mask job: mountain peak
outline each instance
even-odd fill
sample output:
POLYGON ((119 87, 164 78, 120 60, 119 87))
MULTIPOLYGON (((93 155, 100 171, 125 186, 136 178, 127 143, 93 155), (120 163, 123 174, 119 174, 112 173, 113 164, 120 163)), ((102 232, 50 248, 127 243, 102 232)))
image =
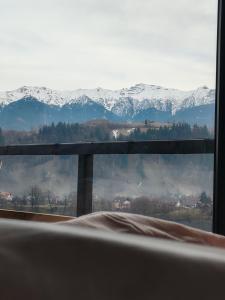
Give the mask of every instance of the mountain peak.
POLYGON ((200 90, 209 90, 209 88, 205 85, 201 86, 197 89, 200 90))
POLYGON ((127 89, 123 89, 123 90, 127 90, 129 92, 133 94, 134 93, 140 93, 144 91, 148 85, 141 83, 134 85, 127 89))

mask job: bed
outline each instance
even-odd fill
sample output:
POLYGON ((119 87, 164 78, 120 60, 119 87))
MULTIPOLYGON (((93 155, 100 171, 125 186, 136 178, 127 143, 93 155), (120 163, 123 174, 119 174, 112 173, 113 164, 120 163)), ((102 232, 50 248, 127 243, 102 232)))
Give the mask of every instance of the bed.
POLYGON ((165 234, 166 222, 146 217, 115 214, 101 213, 57 223, 34 222, 0 219, 0 258, 1 270, 0 287, 1 299, 72 299, 85 300, 89 299, 102 300, 143 299, 168 300, 205 299, 224 299, 225 261, 224 238, 208 233, 203 233, 203 238, 200 238, 202 231, 196 231, 184 226, 173 223, 167 223, 170 233, 165 234), (175 231, 176 225, 179 227, 179 231, 175 231), (182 235, 188 242, 184 242, 182 235), (162 231, 165 235, 161 236, 162 231), (201 241, 201 245, 197 244, 201 241))

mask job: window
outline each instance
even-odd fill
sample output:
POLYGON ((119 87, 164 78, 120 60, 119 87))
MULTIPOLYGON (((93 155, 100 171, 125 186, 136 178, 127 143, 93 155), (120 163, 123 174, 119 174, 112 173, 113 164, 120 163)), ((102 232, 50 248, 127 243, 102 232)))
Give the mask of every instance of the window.
MULTIPOLYGON (((53 4, 51 0, 35 2, 23 0, 19 4, 14 0, 4 2, 0 15, 0 24, 4 29, 2 35, 2 45, 0 49, 1 89, 0 98, 2 105, 0 111, 0 145, 25 144, 73 143, 95 142, 100 143, 108 142, 115 143, 131 141, 178 140, 214 140, 216 62, 217 14, 217 0, 202 0, 197 3, 191 0, 169 2, 165 0, 146 0, 142 1, 130 0, 109 2, 105 0, 83 1, 57 1, 53 4)), ((93 210, 103 209, 127 211, 171 219, 209 230, 212 224, 213 174, 213 151, 200 151, 198 155, 191 150, 189 154, 160 154, 135 151, 128 155, 121 150, 99 152, 94 147, 94 169, 93 210)), ((62 154, 93 154, 76 148, 79 151, 62 151, 60 157, 2 157, 2 166, 0 175, 2 195, 12 195, 12 202, 2 201, 2 207, 70 215, 76 214, 76 186, 77 158, 62 154), (25 207, 17 203, 26 196, 28 200, 34 188, 41 196, 40 204, 34 206, 28 201, 25 207), (22 179, 18 181, 15 167, 23 176, 28 175, 31 179, 29 187, 25 185, 22 179), (54 210, 49 197, 60 199, 54 210), (62 208, 68 196, 71 200, 67 210, 62 208)), ((59 154, 56 146, 53 154, 59 154)))

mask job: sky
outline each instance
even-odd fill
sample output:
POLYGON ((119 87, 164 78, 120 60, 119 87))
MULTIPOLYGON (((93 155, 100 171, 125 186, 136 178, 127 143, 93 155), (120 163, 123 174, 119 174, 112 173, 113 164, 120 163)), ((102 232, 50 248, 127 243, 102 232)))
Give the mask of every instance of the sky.
POLYGON ((60 90, 71 90, 79 88, 92 88, 99 87, 111 89, 118 89, 128 87, 138 83, 154 84, 178 89, 189 90, 205 85, 211 88, 215 88, 217 7, 217 0, 116 0, 4 0, 0 0, 0 91, 12 90, 25 85, 34 86, 43 86, 60 90))

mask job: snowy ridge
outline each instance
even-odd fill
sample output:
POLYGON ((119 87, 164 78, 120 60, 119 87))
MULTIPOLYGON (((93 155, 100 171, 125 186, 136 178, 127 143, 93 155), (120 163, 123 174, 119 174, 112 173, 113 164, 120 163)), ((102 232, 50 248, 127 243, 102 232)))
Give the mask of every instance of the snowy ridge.
POLYGON ((4 106, 21 99, 25 97, 33 97, 44 104, 59 106, 61 107, 67 104, 79 103, 84 105, 89 99, 104 106, 104 108, 114 113, 119 116, 126 114, 132 115, 149 108, 154 108, 163 111, 171 111, 173 115, 178 111, 190 107, 192 107, 214 103, 215 99, 215 91, 204 86, 192 91, 183 91, 176 89, 168 89, 160 86, 143 84, 137 84, 137 85, 119 90, 110 90, 101 88, 91 89, 80 89, 72 91, 62 91, 54 90, 44 87, 35 87, 25 86, 12 91, 0 92, 0 104, 4 106))

